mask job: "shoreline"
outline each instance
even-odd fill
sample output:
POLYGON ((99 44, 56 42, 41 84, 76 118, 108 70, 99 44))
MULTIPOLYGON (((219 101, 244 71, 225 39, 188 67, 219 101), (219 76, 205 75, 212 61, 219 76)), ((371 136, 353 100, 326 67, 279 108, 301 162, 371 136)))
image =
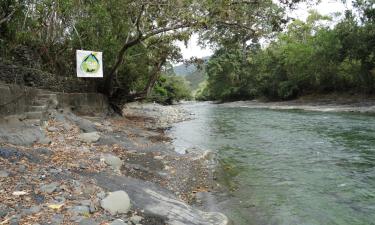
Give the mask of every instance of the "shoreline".
POLYGON ((212 190, 215 186, 208 167, 206 155, 201 155, 196 152, 182 155, 175 152, 169 137, 164 133, 172 124, 182 120, 188 119, 188 115, 174 106, 167 107, 151 104, 139 104, 140 108, 136 106, 125 107, 124 117, 97 117, 77 116, 70 112, 54 111, 49 118, 46 127, 27 123, 14 118, 0 124, 0 153, 1 169, 7 176, 0 177, 2 197, 9 196, 0 203, 0 220, 2 224, 19 223, 17 224, 47 222, 55 224, 118 224, 114 221, 121 219, 124 224, 203 224, 213 224, 224 225, 229 223, 227 218, 221 213, 205 212, 194 206, 196 194, 212 190), (112 193, 119 190, 125 191, 130 198, 131 206, 126 213, 110 214, 101 203, 112 193), (40 132, 40 136, 24 138, 25 132, 40 132), (52 188, 46 192, 45 187, 52 188), (86 137, 82 137, 83 134, 90 134, 86 137), (45 154, 38 152, 43 150, 45 154), (132 109, 134 114, 129 113, 132 109))
POLYGON ((335 95, 330 95, 305 96, 298 99, 285 101, 264 101, 260 100, 238 101, 220 103, 220 105, 231 107, 244 107, 258 109, 290 110, 302 110, 306 111, 327 112, 347 112, 362 113, 366 113, 370 114, 375 113, 375 97, 369 96, 335 95))

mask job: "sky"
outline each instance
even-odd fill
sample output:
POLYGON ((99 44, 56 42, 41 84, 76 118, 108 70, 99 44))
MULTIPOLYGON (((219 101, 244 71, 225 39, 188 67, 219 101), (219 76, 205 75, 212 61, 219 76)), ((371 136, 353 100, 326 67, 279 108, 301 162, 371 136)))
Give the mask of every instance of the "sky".
MULTIPOLYGON (((317 10, 320 14, 325 15, 332 15, 336 12, 343 12, 347 9, 351 9, 351 4, 349 3, 344 4, 340 1, 332 0, 322 0, 320 4, 316 5, 310 5, 310 6, 305 3, 299 4, 296 10, 292 11, 289 16, 300 19, 305 21, 308 15, 308 11, 312 9, 317 10)), ((197 35, 193 35, 189 42, 187 48, 183 42, 178 42, 177 44, 181 49, 182 54, 184 59, 188 59, 192 57, 203 58, 201 57, 209 56, 213 54, 213 50, 206 48, 201 48, 198 44, 198 39, 197 35)), ((346 1, 349 2, 351 1, 346 1)))

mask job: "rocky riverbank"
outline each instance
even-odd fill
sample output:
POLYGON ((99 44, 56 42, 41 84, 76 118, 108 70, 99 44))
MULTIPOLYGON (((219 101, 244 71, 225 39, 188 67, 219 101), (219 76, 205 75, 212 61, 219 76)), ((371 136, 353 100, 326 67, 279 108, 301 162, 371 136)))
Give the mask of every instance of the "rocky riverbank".
POLYGON ((375 98, 372 96, 354 96, 346 95, 348 96, 340 95, 322 95, 320 96, 305 96, 295 100, 276 102, 265 102, 260 100, 246 101, 239 101, 227 103, 222 104, 225 106, 232 107, 241 107, 265 109, 288 110, 303 110, 308 111, 331 112, 347 112, 370 113, 375 113, 375 98))
POLYGON ((5 118, 0 123, 0 224, 91 224, 131 225, 146 224, 154 225, 163 224, 228 224, 227 218, 221 213, 205 212, 190 205, 195 199, 197 193, 206 192, 213 188, 212 175, 209 167, 210 155, 194 152, 184 155, 177 154, 164 132, 173 123, 188 118, 187 114, 178 107, 165 107, 154 104, 141 104, 133 103, 124 108, 125 117, 115 116, 109 117, 104 115, 92 117, 78 116, 69 111, 57 110, 49 111, 47 118, 40 123, 15 116, 5 118))

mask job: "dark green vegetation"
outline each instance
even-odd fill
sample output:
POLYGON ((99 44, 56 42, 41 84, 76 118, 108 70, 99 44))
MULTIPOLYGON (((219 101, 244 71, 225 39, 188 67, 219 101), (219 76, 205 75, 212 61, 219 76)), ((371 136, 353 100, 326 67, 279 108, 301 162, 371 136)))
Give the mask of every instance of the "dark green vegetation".
POLYGON ((261 97, 265 97, 271 100, 288 100, 302 95, 320 93, 324 94, 333 92, 351 94, 357 93, 362 94, 375 94, 375 9, 373 0, 358 0, 353 2, 354 7, 353 11, 346 11, 341 20, 332 28, 325 24, 332 18, 321 16, 315 12, 311 12, 306 22, 296 20, 290 23, 286 31, 278 34, 266 48, 261 48, 259 42, 255 38, 250 42, 243 43, 224 40, 209 62, 207 68, 208 82, 202 86, 198 93, 200 99, 236 100, 241 99, 251 99, 261 97))
POLYGON ((39 69, 64 77, 75 77, 75 50, 80 49, 103 51, 105 79, 94 80, 97 90, 107 95, 116 106, 127 100, 144 99, 150 96, 154 87, 158 87, 155 92, 160 96, 170 96, 164 99, 176 98, 178 101, 186 90, 182 81, 178 78, 167 77, 167 62, 175 62, 181 58, 179 50, 174 44, 178 41, 187 41, 193 33, 199 34, 201 41, 214 45, 224 45, 228 43, 246 42, 257 38, 267 33, 279 31, 286 22, 285 10, 301 0, 283 0, 277 5, 271 0, 254 1, 224 0, 121 0, 39 0, 35 1, 27 0, 1 0, 0 5, 0 57, 12 61, 21 55, 19 49, 27 49, 32 57, 27 63, 30 67, 40 63, 39 69))

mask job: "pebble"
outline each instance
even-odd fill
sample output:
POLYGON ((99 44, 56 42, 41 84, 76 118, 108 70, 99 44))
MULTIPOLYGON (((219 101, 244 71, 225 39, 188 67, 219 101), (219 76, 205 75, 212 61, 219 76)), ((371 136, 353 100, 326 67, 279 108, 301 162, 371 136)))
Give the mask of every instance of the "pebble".
POLYGON ((111 213, 111 215, 115 215, 118 213, 127 213, 130 209, 131 206, 130 201, 128 194, 124 191, 118 191, 110 193, 106 198, 104 198, 101 202, 101 207, 111 213))
POLYGON ((54 132, 58 131, 58 128, 54 127, 49 127, 46 129, 50 132, 54 132))
POLYGON ((24 173, 26 170, 26 166, 25 165, 21 165, 18 167, 18 171, 21 173, 24 173))

